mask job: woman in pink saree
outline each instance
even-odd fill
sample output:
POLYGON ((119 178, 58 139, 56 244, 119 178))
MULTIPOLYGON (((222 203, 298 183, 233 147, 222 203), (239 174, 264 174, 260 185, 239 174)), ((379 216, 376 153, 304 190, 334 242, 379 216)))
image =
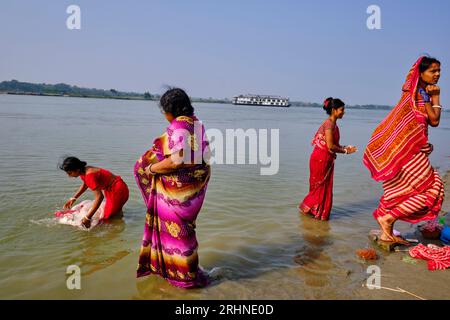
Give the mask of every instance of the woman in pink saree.
POLYGON ((152 148, 139 158, 134 167, 134 175, 147 207, 146 219, 137 272, 137 278, 152 274, 160 275, 173 285, 184 288, 201 287, 208 284, 207 276, 199 267, 199 261, 197 252, 198 246, 195 230, 197 217, 204 200, 211 171, 209 165, 204 157, 209 156, 209 144, 205 135, 205 129, 196 117, 189 98, 182 89, 170 89, 161 97, 160 104, 162 110, 170 124, 164 134, 154 140, 152 148))

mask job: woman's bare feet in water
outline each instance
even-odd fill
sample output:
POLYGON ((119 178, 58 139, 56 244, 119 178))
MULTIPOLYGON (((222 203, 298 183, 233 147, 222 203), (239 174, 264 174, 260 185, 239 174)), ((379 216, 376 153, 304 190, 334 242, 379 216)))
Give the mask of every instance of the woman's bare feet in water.
POLYGON ((377 219, 377 221, 381 227, 382 235, 380 236, 380 240, 386 242, 392 242, 405 245, 409 245, 410 243, 402 238, 398 237, 393 234, 393 225, 396 220, 395 219, 395 218, 388 214, 384 216, 377 219))
POLYGON ((308 216, 309 214, 309 212, 305 212, 301 207, 302 206, 298 206, 299 213, 305 216, 308 216))
POLYGON ((393 242, 404 245, 409 246, 407 245, 411 245, 411 243, 406 240, 405 240, 402 238, 396 236, 392 236, 393 240, 393 242))
POLYGON ((380 235, 380 239, 381 241, 392 242, 393 240, 393 225, 394 221, 395 221, 393 217, 389 215, 384 215, 386 216, 380 217, 376 220, 380 226, 382 233, 381 237, 380 235))

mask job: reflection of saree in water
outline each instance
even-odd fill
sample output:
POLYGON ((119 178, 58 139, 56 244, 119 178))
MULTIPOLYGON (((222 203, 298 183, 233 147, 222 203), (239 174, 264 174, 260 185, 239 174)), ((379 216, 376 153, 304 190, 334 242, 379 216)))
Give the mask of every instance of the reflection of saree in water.
POLYGON ((147 207, 146 220, 137 273, 138 277, 154 274, 158 274, 168 280, 171 284, 181 287, 196 287, 206 285, 208 281, 204 273, 199 269, 197 251, 198 245, 195 232, 195 222, 203 203, 210 175, 210 166, 201 160, 192 166, 179 169, 173 173, 148 177, 144 171, 149 164, 161 161, 166 157, 182 149, 187 150, 185 143, 191 150, 191 156, 196 158, 209 151, 208 143, 205 136, 204 128, 201 124, 199 132, 194 132, 194 121, 199 123, 195 116, 189 117, 182 116, 172 121, 166 132, 154 141, 153 147, 142 156, 135 164, 134 173, 138 186, 142 193, 147 207))
POLYGON ((316 219, 323 220, 328 220, 332 208, 333 196, 333 187, 334 163, 336 155, 328 150, 325 138, 325 130, 329 129, 333 130, 334 143, 338 145, 340 138, 339 130, 338 126, 332 123, 331 120, 327 119, 318 130, 313 140, 312 144, 315 146, 310 158, 310 178, 309 180, 310 186, 308 195, 304 199, 299 208, 305 213, 313 215, 316 219))
POLYGON ((435 219, 441 208, 444 195, 443 183, 438 173, 431 165, 428 156, 432 151, 432 147, 428 142, 428 121, 424 103, 430 101, 425 92, 417 87, 420 75, 419 68, 421 57, 409 72, 403 87, 403 94, 400 101, 375 130, 365 151, 363 161, 370 171, 374 180, 383 181, 384 194, 381 198, 379 206, 373 214, 376 219, 389 213, 396 218, 411 223, 435 219))
POLYGON ((318 221, 302 215, 301 219, 302 223, 300 231, 304 241, 303 241, 301 246, 295 251, 294 261, 298 266, 297 270, 303 279, 306 286, 318 288, 319 287, 327 287, 332 280, 331 278, 336 272, 336 266, 329 254, 330 247, 333 243, 330 237, 330 224, 318 221))

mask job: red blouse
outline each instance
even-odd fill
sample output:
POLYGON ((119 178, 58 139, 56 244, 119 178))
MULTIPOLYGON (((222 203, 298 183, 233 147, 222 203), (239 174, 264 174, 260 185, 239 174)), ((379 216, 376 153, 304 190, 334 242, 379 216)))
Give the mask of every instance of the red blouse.
POLYGON ((314 146, 314 145, 324 150, 328 150, 328 149, 325 136, 325 131, 329 129, 333 130, 333 134, 334 142, 335 144, 339 144, 340 136, 338 125, 334 124, 329 118, 324 121, 324 122, 319 128, 314 137, 312 141, 312 145, 314 146))
POLYGON ((85 174, 79 175, 82 180, 90 189, 95 190, 99 188, 101 190, 105 190, 111 183, 111 182, 113 175, 110 171, 100 168, 100 170, 96 172, 85 174))

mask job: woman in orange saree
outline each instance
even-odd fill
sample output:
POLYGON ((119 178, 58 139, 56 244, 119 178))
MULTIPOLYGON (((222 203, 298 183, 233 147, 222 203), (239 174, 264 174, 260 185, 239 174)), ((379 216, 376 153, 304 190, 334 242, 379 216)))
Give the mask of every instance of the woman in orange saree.
POLYGON ((428 142, 428 125, 435 127, 439 125, 441 111, 440 100, 440 90, 437 85, 440 75, 440 62, 434 58, 420 57, 413 66, 407 76, 400 101, 378 126, 373 133, 364 154, 363 161, 371 173, 374 180, 383 182, 384 191, 379 204, 373 215, 380 225, 382 232, 381 240, 389 242, 408 244, 407 241, 393 235, 393 225, 398 220, 414 223, 422 221, 435 219, 440 211, 444 196, 444 189, 442 181, 437 171, 431 165, 428 157, 434 147, 428 142))

